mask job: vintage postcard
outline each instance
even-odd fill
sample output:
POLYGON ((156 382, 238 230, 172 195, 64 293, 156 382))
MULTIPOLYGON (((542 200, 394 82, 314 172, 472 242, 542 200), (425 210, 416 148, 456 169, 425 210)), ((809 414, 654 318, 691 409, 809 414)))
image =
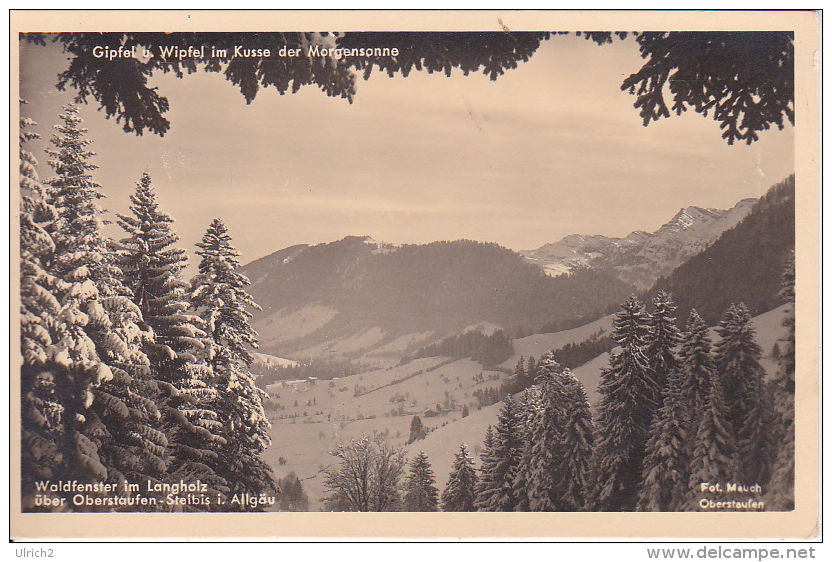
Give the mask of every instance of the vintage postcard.
POLYGON ((11 258, 11 539, 599 539, 808 539, 819 533, 819 15, 813 12, 500 12, 12 11, 11 16, 11 216, 20 233, 11 258))

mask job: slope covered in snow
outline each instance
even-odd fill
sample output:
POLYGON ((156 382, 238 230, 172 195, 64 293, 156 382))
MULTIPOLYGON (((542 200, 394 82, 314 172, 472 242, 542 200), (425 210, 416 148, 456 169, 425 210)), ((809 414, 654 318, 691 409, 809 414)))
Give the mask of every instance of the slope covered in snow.
POLYGON ((614 315, 607 315, 597 320, 576 328, 552 333, 535 334, 527 337, 515 339, 512 343, 515 351, 514 355, 503 363, 501 367, 513 370, 521 356, 526 362, 531 356, 538 360, 547 352, 561 348, 570 343, 577 344, 592 338, 602 337, 611 333, 614 315))
MULTIPOLYGON (((261 364, 279 367, 295 366, 299 363, 290 359, 281 358, 262 353, 252 352, 251 354, 254 358, 254 365, 261 364)), ((256 371, 256 367, 252 369, 256 371)))
MULTIPOLYGON (((345 441, 363 435, 384 434, 391 444, 405 447, 409 459, 423 450, 428 456, 440 489, 446 484, 455 452, 461 443, 466 443, 479 466, 479 456, 487 426, 495 424, 501 407, 499 403, 477 409, 475 394, 479 389, 498 388, 508 377, 504 372, 484 370, 474 361, 433 357, 415 360, 405 365, 375 370, 330 381, 287 381, 271 385, 267 411, 272 427, 270 433, 273 442, 264 456, 280 478, 294 471, 301 479, 313 510, 320 509, 319 499, 325 495, 323 471, 336 461, 330 454, 339 440, 345 441), (414 415, 419 415, 423 425, 431 430, 425 438, 406 445, 414 415), (463 405, 468 405, 469 416, 462 418, 463 405), (455 407, 445 410, 446 400, 455 407)), ((524 338, 514 343, 535 357, 568 343, 579 343, 603 327, 608 333, 612 317, 606 317, 585 326, 553 334, 541 334, 549 339, 524 338)), ((777 370, 777 364, 770 356, 774 344, 786 336, 782 322, 787 306, 782 306, 752 319, 764 357, 761 362, 770 376, 777 370)), ((609 363, 609 353, 603 353, 572 371, 585 387, 591 405, 596 406, 599 398, 598 389, 602 371, 609 363)), ((717 342, 716 332, 712 330, 712 339, 717 342)))

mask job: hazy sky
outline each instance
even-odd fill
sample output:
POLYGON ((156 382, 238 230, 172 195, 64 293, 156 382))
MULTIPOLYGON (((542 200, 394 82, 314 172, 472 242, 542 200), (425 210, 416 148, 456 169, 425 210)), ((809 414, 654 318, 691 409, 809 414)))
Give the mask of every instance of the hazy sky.
MULTIPOLYGON (((793 128, 765 132, 753 145, 726 145, 717 123, 692 111, 643 126, 630 94, 620 91, 621 81, 643 64, 633 39, 602 47, 573 36, 557 36, 542 45, 534 56, 494 82, 481 75, 432 75, 422 72, 392 79, 376 71, 368 82, 360 78, 354 103, 327 97, 313 86, 306 86, 297 94, 281 96, 274 90, 261 90, 251 106, 221 75, 200 73, 180 78, 158 74, 151 80, 170 101, 171 131, 164 136, 126 134, 114 120, 106 120, 94 102, 81 108, 99 167, 94 174, 107 196, 103 206, 113 212, 124 212, 142 172, 149 170, 164 210, 176 218, 183 245, 191 252, 213 217, 224 218, 245 263, 292 244, 329 242, 350 235, 368 235, 387 242, 402 243, 465 238, 495 242, 516 250, 532 249, 574 233, 623 236, 634 230, 654 231, 685 206, 729 208, 742 198, 757 197, 794 170, 793 128)), ((21 96, 30 102, 22 111, 37 120, 42 140, 33 142, 43 180, 52 174, 40 149, 46 147, 62 104, 70 102, 74 92, 59 92, 53 87, 67 59, 58 49, 21 45, 21 96)))

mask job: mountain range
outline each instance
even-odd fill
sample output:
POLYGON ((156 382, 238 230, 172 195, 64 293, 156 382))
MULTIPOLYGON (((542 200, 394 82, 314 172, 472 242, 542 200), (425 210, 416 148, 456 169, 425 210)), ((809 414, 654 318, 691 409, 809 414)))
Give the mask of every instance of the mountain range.
POLYGON ((668 291, 678 306, 677 320, 681 326, 692 307, 710 324, 714 324, 731 303, 744 302, 755 316, 783 303, 778 294, 784 261, 794 245, 794 175, 771 188, 760 200, 745 199, 726 211, 687 206, 654 233, 636 231, 623 238, 573 235, 523 255, 495 244, 462 240, 398 246, 380 243, 366 236, 351 236, 328 244, 290 246, 248 264, 241 269, 251 280, 250 294, 262 308, 252 317, 264 353, 299 361, 317 360, 354 361, 373 366, 393 366, 406 356, 447 337, 473 330, 489 335, 501 329, 511 338, 579 326, 614 311, 633 292, 647 302, 660 288, 668 291))
POLYGON ((360 360, 368 362, 398 361, 404 354, 446 336, 472 329, 493 332, 496 326, 509 332, 557 319, 577 317, 604 311, 631 294, 633 287, 605 273, 588 269, 552 278, 514 252, 494 244, 463 240, 382 248, 369 237, 347 237, 339 241, 313 246, 295 246, 278 251, 246 266, 241 270, 253 281, 249 292, 262 308, 253 318, 263 352, 293 359, 316 357, 360 360))
POLYGON ((683 208, 670 220, 653 233, 635 231, 622 238, 617 238, 600 235, 569 235, 557 242, 544 245, 538 249, 519 252, 526 260, 539 266, 549 275, 556 276, 587 267, 603 271, 640 290, 648 290, 661 276, 670 274, 675 268, 713 243, 726 231, 732 228, 748 215, 757 199, 744 199, 728 210, 709 209, 693 206, 683 208))

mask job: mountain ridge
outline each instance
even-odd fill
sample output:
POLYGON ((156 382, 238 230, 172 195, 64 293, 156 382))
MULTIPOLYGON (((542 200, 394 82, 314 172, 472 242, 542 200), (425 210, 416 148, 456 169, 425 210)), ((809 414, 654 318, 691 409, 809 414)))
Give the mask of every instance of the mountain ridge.
POLYGON ((650 288, 660 276, 669 274, 686 260, 695 255, 717 240, 722 234, 740 222, 749 212, 758 199, 749 198, 739 201, 732 209, 723 210, 693 206, 683 207, 672 218, 653 233, 637 229, 624 237, 619 238, 600 235, 569 234, 557 242, 546 244, 534 250, 524 250, 520 252, 526 260, 539 266, 549 275, 556 276, 571 272, 579 268, 593 268, 605 271, 619 279, 642 290, 650 288))
POLYGON ((507 331, 540 325, 550 321, 600 312, 627 297, 634 288, 602 272, 580 271, 557 279, 547 276, 516 253, 497 244, 460 240, 386 247, 388 251, 380 251, 377 243, 367 237, 350 236, 338 241, 314 246, 293 246, 261 258, 240 269, 253 281, 249 292, 263 310, 254 312, 253 321, 265 352, 297 360, 297 353, 357 359, 408 335, 398 345, 413 339, 412 345, 423 345, 478 324, 507 331), (431 336, 414 337, 430 332, 431 336))

